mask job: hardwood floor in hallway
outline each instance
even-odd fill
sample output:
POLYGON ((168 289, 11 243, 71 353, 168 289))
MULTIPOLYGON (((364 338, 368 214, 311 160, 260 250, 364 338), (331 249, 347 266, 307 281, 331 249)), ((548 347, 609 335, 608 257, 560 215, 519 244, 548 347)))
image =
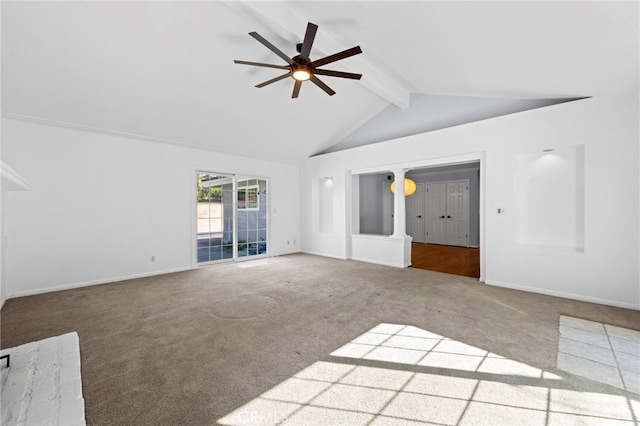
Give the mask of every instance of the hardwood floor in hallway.
POLYGON ((477 248, 471 248, 441 245, 421 243, 412 243, 411 267, 452 274, 479 278, 480 274, 480 250, 477 248))

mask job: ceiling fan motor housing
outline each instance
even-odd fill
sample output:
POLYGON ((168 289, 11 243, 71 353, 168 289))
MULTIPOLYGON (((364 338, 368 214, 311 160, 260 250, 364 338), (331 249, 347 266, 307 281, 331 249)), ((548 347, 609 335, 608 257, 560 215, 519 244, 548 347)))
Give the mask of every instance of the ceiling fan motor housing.
POLYGON ((296 77, 296 73, 306 73, 308 76, 302 80, 306 80, 313 74, 314 70, 311 64, 311 60, 307 58, 303 58, 299 55, 292 58, 294 65, 292 65, 292 77, 297 80, 301 80, 302 79, 296 77))

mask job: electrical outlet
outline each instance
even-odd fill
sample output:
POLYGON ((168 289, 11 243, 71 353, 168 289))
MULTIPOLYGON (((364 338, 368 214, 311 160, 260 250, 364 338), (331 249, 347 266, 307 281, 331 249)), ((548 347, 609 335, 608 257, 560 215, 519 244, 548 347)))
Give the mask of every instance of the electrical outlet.
POLYGON ((156 258, 155 256, 151 256, 150 261, 152 262, 156 262, 156 258))
POLYGON ((287 239, 287 245, 291 244, 290 243, 289 239, 288 241, 287 239))
POLYGON ((294 238, 293 242, 294 246, 296 244, 296 240, 294 238))

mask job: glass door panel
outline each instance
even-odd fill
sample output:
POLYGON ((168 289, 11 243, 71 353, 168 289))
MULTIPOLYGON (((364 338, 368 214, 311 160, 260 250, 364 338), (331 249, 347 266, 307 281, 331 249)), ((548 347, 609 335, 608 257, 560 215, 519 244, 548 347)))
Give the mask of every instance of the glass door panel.
POLYGON ((217 261, 225 259, 233 259, 233 235, 234 231, 233 212, 233 176, 198 172, 197 177, 197 259, 198 263, 204 263, 217 261))
POLYGON ((249 178, 239 178, 237 184, 237 221, 238 241, 237 245, 238 257, 244 257, 262 255, 267 254, 267 214, 268 210, 267 199, 267 181, 263 179, 249 178))

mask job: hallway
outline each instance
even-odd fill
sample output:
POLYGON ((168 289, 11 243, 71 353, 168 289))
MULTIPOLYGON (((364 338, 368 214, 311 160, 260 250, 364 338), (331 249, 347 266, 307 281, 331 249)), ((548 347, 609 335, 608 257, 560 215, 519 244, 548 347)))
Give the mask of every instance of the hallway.
POLYGON ((480 252, 478 248, 471 248, 431 244, 421 243, 412 243, 411 267, 452 274, 472 277, 476 278, 480 278, 480 252))

